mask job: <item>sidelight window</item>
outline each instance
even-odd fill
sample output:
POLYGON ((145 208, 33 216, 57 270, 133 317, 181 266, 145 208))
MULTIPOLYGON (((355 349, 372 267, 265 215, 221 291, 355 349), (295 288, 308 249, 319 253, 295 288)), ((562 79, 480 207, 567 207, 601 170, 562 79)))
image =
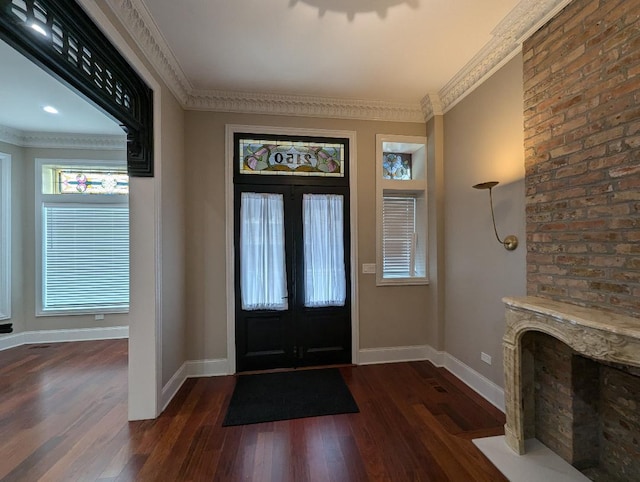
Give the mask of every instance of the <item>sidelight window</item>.
POLYGON ((376 201, 377 205, 377 285, 428 284, 427 271, 427 220, 426 137, 377 135, 376 201))

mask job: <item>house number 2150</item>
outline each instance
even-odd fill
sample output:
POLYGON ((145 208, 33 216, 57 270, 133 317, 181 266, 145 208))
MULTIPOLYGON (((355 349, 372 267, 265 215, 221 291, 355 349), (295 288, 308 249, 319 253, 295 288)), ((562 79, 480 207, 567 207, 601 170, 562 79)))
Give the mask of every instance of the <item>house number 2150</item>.
POLYGON ((315 158, 309 154, 293 153, 286 153, 286 157, 281 152, 277 152, 274 156, 274 160, 276 164, 281 164, 285 163, 291 165, 312 165, 312 161, 315 161, 315 158))

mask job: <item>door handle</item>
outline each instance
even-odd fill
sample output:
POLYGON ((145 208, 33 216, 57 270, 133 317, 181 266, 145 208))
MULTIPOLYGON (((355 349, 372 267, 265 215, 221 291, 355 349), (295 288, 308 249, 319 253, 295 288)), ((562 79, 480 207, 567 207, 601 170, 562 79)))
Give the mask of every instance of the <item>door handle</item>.
POLYGON ((293 354, 294 358, 302 359, 303 357, 303 347, 301 346, 294 345, 293 348, 293 354))

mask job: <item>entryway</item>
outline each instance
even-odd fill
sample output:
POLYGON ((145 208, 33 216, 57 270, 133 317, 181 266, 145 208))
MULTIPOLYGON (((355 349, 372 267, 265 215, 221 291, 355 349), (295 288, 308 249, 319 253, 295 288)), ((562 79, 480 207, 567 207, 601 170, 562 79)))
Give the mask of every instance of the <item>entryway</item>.
POLYGON ((345 139, 258 136, 236 135, 234 190, 235 325, 236 369, 241 371, 347 363, 351 363, 351 299, 350 222, 348 168, 344 160, 348 145, 345 139))

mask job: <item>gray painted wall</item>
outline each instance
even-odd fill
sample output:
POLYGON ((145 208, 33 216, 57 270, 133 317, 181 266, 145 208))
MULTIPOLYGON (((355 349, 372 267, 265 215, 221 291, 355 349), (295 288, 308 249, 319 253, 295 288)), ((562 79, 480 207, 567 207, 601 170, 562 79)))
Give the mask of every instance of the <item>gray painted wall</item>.
POLYGON ((457 358, 498 385, 503 386, 502 352, 501 341, 504 331, 504 309, 501 297, 524 295, 526 291, 525 203, 524 178, 522 57, 518 55, 457 105, 444 116, 444 145, 445 290, 445 351, 457 358), (507 251, 496 241, 492 225, 488 192, 472 189, 471 185, 490 180, 501 181, 493 191, 495 215, 499 235, 503 238, 508 234, 517 234, 521 245, 514 251, 507 251), (480 360, 481 351, 493 357, 491 367, 480 360))

